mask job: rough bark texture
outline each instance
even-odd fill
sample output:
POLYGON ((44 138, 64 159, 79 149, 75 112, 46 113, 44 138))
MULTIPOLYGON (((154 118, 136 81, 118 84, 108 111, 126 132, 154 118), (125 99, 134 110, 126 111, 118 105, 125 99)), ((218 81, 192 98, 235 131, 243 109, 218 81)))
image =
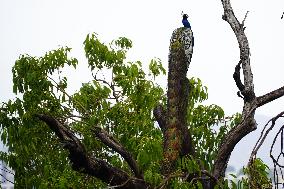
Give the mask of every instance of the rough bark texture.
POLYGON ((224 14, 222 18, 229 23, 237 39, 239 45, 240 53, 240 60, 235 69, 233 77, 240 92, 243 96, 244 102, 241 122, 231 130, 223 140, 223 142, 219 148, 218 153, 213 169, 213 176, 217 179, 222 179, 224 176, 228 161, 233 150, 236 144, 243 138, 248 134, 257 128, 254 116, 256 108, 261 106, 274 100, 284 95, 284 88, 282 87, 265 95, 258 97, 255 96, 254 90, 253 75, 251 70, 250 61, 250 50, 248 41, 245 32, 244 22, 247 16, 247 14, 241 24, 235 16, 233 10, 231 6, 230 0, 221 0, 224 10, 224 14), (244 81, 244 85, 241 81, 240 76, 240 65, 243 70, 244 81))
POLYGON ((164 130, 164 155, 163 172, 165 175, 170 174, 173 170, 177 159, 181 156, 194 153, 194 149, 192 145, 192 141, 187 126, 186 119, 188 103, 189 87, 189 82, 186 76, 189 65, 191 60, 192 54, 192 39, 193 35, 191 29, 187 28, 177 28, 173 33, 170 44, 169 60, 168 83, 168 90, 167 95, 168 99, 167 104, 167 112, 166 127, 164 130))
POLYGON ((59 121, 52 117, 47 115, 37 114, 36 117, 45 122, 49 127, 57 136, 64 145, 64 148, 69 151, 69 158, 72 164, 72 168, 76 171, 84 173, 89 175, 94 176, 106 183, 107 183, 111 186, 116 186, 116 188, 133 189, 145 189, 149 187, 149 186, 143 179, 132 177, 122 170, 112 166, 108 163, 101 159, 94 157, 90 156, 86 151, 84 146, 76 136, 69 129, 62 125, 59 121))
POLYGON ((142 179, 143 179, 143 175, 141 171, 138 166, 137 162, 136 161, 130 152, 127 151, 116 139, 111 136, 104 130, 102 128, 96 127, 94 130, 95 135, 100 139, 100 141, 121 155, 125 160, 126 161, 136 177, 142 179))
POLYGON ((242 115, 242 119, 241 123, 233 128, 224 139, 218 151, 216 160, 214 164, 213 173, 214 177, 218 179, 224 176, 228 161, 233 150, 236 144, 245 136, 252 131, 256 129, 256 124, 254 118, 255 108, 254 103, 255 97, 254 92, 253 75, 251 70, 250 61, 250 53, 249 44, 246 36, 244 32, 243 22, 241 25, 235 16, 229 0, 222 0, 224 10, 224 14, 222 18, 229 23, 231 27, 234 32, 238 42, 240 50, 240 60, 238 64, 235 69, 234 78, 237 86, 244 98, 244 103, 242 115), (240 65, 242 66, 244 78, 244 84, 241 83, 240 74, 240 65))

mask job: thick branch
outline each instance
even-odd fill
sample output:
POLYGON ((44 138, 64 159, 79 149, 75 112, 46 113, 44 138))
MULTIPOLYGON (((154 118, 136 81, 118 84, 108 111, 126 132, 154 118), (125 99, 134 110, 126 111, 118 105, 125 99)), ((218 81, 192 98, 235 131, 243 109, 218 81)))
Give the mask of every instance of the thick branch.
MULTIPOLYGON (((235 146, 241 139, 252 131, 256 129, 256 124, 254 119, 253 116, 248 116, 250 117, 245 118, 241 123, 233 128, 227 135, 223 140, 223 142, 220 147, 214 164, 213 172, 213 176, 218 179, 221 177, 225 177, 224 176, 228 161, 233 150, 235 146)), ((255 114, 253 109, 251 114, 255 114)))
POLYGON ((131 178, 127 173, 122 170, 111 165, 103 160, 90 156, 86 151, 84 145, 80 141, 74 134, 74 133, 64 126, 58 121, 54 118, 50 116, 41 114, 37 114, 36 117, 45 122, 49 126, 51 130, 53 130, 62 143, 64 143, 64 148, 69 151, 69 158, 72 163, 72 168, 76 171, 88 174, 96 177, 101 180, 110 185, 124 185, 119 188, 125 188, 130 189, 135 188, 140 189, 146 189, 148 186, 144 180, 136 178, 131 178))
POLYGON ((274 100, 283 96, 284 94, 284 86, 280 88, 266 94, 262 96, 257 97, 257 107, 259 107, 268 103, 274 100))
POLYGON ((176 161, 180 157, 188 154, 193 155, 194 151, 190 134, 187 125, 186 119, 188 104, 189 87, 189 82, 186 76, 189 65, 190 64, 193 51, 193 34, 190 28, 178 28, 173 32, 171 40, 169 58, 168 86, 167 97, 167 115, 166 128, 164 134, 164 144, 163 148, 164 152, 163 172, 166 176, 173 172, 176 161))
POLYGON ((100 140, 102 142, 107 146, 109 147, 118 153, 123 157, 130 167, 131 169, 134 173, 137 178, 143 179, 143 175, 138 166, 138 165, 133 157, 130 152, 127 151, 115 138, 110 135, 104 130, 98 127, 97 127, 93 130, 95 134, 100 140))
MULTIPOLYGON (((231 27, 234 32, 238 42, 240 51, 240 64, 242 65, 244 78, 244 84, 242 87, 239 82, 241 80, 237 81, 236 82, 238 87, 244 96, 244 100, 248 102, 252 102, 255 97, 254 92, 253 75, 251 70, 250 61, 250 57, 249 59, 250 53, 249 44, 246 36, 244 32, 244 22, 243 20, 242 24, 238 21, 234 14, 233 10, 231 6, 230 0, 221 0, 223 5, 224 10, 224 14, 222 18, 229 23, 231 27)), ((245 105, 243 110, 243 114, 246 115, 250 108, 248 103, 247 105, 245 105)), ((247 13, 244 19, 245 20, 247 16, 247 13)))
MULTIPOLYGON (((254 119, 254 115, 256 107, 256 99, 254 91, 253 76, 251 69, 250 63, 250 59, 249 44, 246 36, 244 32, 244 20, 241 24, 235 16, 233 10, 231 6, 230 0, 221 0, 224 10, 224 14, 222 18, 229 23, 231 27, 234 32, 238 42, 240 51, 240 60, 238 64, 235 69, 235 72, 233 76, 235 81, 238 88, 241 92, 244 97, 244 103, 242 115, 242 119, 241 123, 234 127, 227 135, 224 139, 218 151, 216 159, 214 163, 213 172, 213 176, 218 179, 224 176, 228 161, 233 150, 236 144, 245 136, 252 131, 256 129, 256 124, 254 119), (244 84, 241 82, 240 75, 240 65, 243 67, 244 84)), ((246 19, 247 15, 246 13, 245 20, 246 19)))

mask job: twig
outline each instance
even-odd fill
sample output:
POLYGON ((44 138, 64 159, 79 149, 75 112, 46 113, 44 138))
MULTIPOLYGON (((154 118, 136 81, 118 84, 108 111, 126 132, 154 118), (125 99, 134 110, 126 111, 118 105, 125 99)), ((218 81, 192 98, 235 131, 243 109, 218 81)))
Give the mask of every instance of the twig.
POLYGON ((94 79, 95 80, 99 82, 101 82, 109 86, 110 89, 111 87, 113 96, 117 103, 119 102, 119 95, 118 97, 117 92, 119 93, 121 91, 116 91, 115 88, 115 86, 111 83, 108 82, 104 79, 99 79, 96 77, 97 73, 94 75, 92 72, 92 76, 94 79))
POLYGON ((72 101, 76 103, 88 114, 88 112, 84 106, 78 101, 74 101, 74 100, 64 89, 60 88, 58 83, 52 78, 49 76, 47 77, 52 80, 56 85, 54 85, 55 87, 63 93, 72 101))
POLYGON ((284 162, 282 161, 281 161, 284 154, 283 150, 284 150, 284 131, 284 125, 282 125, 282 126, 279 130, 274 138, 273 142, 270 149, 270 156, 273 162, 274 168, 273 175, 275 176, 273 177, 275 188, 278 189, 278 185, 280 185, 284 186, 283 180, 284 178, 284 174, 282 170, 283 168, 284 170, 284 164, 280 164, 279 161, 284 162), (272 154, 273 148, 277 139, 279 135, 280 133, 280 137, 281 151, 277 157, 276 159, 272 154), (281 176, 280 179, 280 183, 279 180, 279 176, 278 172, 277 167, 279 167, 281 176), (281 180, 282 178, 282 182, 281 184, 281 180))
POLYGON ((284 168, 284 165, 280 165, 278 161, 279 161, 279 158, 281 161, 281 157, 284 155, 283 150, 284 150, 283 147, 283 137, 284 125, 282 125, 282 126, 277 133, 272 143, 272 145, 270 151, 270 156, 272 159, 274 164, 275 164, 281 168, 284 168), (277 161, 272 154, 272 150, 274 145, 275 145, 277 138, 278 137, 281 132, 281 152, 277 158, 277 161))
POLYGON ((76 118, 85 119, 87 118, 83 116, 70 114, 70 115, 63 118, 69 119, 70 118, 74 118, 75 117, 76 118))
POLYGON ((175 174, 171 174, 167 176, 159 186, 154 189, 163 189, 167 183, 168 182, 173 178, 178 177, 182 177, 187 176, 183 173, 173 173, 175 174))
POLYGON ((250 11, 247 11, 244 18, 242 22, 242 26, 244 26, 244 23, 246 19, 249 12, 250 11))
POLYGON ((108 187, 108 189, 120 188, 121 187, 125 186, 132 178, 131 177, 123 183, 119 185, 113 186, 108 187))
POLYGON ((272 130, 275 125, 276 120, 281 117, 283 116, 284 112, 284 111, 280 113, 276 116, 268 121, 265 126, 261 132, 261 134, 255 145, 253 149, 249 160, 248 165, 251 164, 257 153, 260 147, 261 147, 270 131, 272 130), (270 122, 272 122, 271 126, 266 130, 265 135, 264 132, 270 122))

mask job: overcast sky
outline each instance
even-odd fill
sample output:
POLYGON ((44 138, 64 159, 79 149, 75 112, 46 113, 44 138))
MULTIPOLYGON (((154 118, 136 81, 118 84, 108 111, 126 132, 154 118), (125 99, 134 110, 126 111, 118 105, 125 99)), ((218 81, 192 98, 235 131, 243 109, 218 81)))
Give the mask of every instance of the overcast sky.
MULTIPOLYGON (((41 56, 47 51, 66 45, 72 48, 72 55, 78 59, 82 65, 75 73, 70 71, 72 87, 70 90, 76 90, 81 86, 81 82, 87 82, 91 76, 86 67, 86 61, 83 50, 83 41, 88 33, 96 32, 103 41, 108 42, 117 37, 124 36, 133 40, 134 46, 129 53, 129 60, 141 60, 146 68, 151 58, 159 57, 167 69, 167 62, 169 42, 173 30, 181 25, 181 11, 187 12, 195 38, 195 44, 193 58, 189 69, 188 76, 199 77, 209 89, 209 97, 208 104, 214 103, 223 107, 228 115, 242 110, 242 100, 236 96, 237 88, 232 77, 235 66, 239 59, 239 51, 236 39, 228 23, 222 20, 223 8, 220 0, 177 0, 173 1, 151 0, 138 1, 130 0, 79 0, 0 0, 0 71, 1 75, 0 86, 0 101, 4 101, 12 97, 12 77, 11 68, 20 54, 28 54, 34 56, 41 56)), ((250 11, 245 23, 247 35, 251 50, 251 62, 254 79, 256 95, 261 95, 284 85, 284 55, 283 51, 284 39, 284 19, 280 20, 284 7, 284 0, 232 0, 232 5, 239 20, 243 19, 246 12, 250 11)), ((257 114, 273 116, 284 110, 284 97, 257 110, 257 114)), ((159 80, 161 86, 166 86, 166 77, 159 80)))

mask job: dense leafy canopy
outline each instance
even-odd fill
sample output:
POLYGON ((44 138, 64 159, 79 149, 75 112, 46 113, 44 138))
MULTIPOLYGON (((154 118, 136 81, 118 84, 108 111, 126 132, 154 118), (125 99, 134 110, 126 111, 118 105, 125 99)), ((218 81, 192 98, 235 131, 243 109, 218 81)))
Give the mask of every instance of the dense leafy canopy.
MULTIPOLYGON (((162 184, 164 178, 161 174, 161 161, 163 157, 162 133, 155 121, 152 113, 154 108, 159 104, 166 105, 165 93, 163 89, 154 82, 156 77, 166 73, 159 59, 153 59, 149 65, 149 73, 144 72, 141 61, 131 62, 126 61, 126 53, 132 46, 132 42, 126 38, 122 37, 108 44, 101 43, 96 34, 89 34, 84 41, 84 47, 90 70, 90 74, 94 78, 89 82, 82 85, 73 95, 66 92, 68 85, 68 77, 63 75, 61 71, 67 67, 73 67, 75 70, 78 65, 77 59, 69 57, 70 48, 64 47, 51 51, 40 57, 34 57, 27 55, 21 55, 13 67, 13 91, 18 95, 16 99, 2 103, 0 112, 1 134, 1 139, 8 148, 8 152, 1 152, 0 159, 5 161, 15 172, 15 185, 19 188, 96 188, 106 186, 106 184, 95 178, 72 170, 68 157, 68 152, 62 149, 63 145, 45 123, 34 117, 39 113, 53 116, 75 133, 85 146, 89 153, 110 163, 132 174, 127 164, 119 154, 99 141, 92 132, 95 125, 101 127, 118 140, 136 159, 144 174, 145 180, 153 186, 158 186, 162 184), (109 77, 104 79, 97 76, 102 72, 107 73, 109 77)), ((240 121, 238 113, 229 119, 224 119, 224 111, 218 105, 205 105, 201 103, 208 98, 207 88, 203 86, 200 79, 190 78, 191 91, 187 119, 189 128, 192 134, 196 152, 196 157, 182 157, 175 173, 180 174, 184 169, 191 173, 201 172, 201 166, 207 170, 211 170, 219 146, 225 134, 240 121)), ((170 183, 173 188, 191 188, 193 183, 184 181, 173 177, 170 183)), ((261 167, 264 176, 266 170, 261 167)), ((199 189, 202 185, 197 182, 199 189)), ((238 186, 233 182, 234 188, 238 186)))

